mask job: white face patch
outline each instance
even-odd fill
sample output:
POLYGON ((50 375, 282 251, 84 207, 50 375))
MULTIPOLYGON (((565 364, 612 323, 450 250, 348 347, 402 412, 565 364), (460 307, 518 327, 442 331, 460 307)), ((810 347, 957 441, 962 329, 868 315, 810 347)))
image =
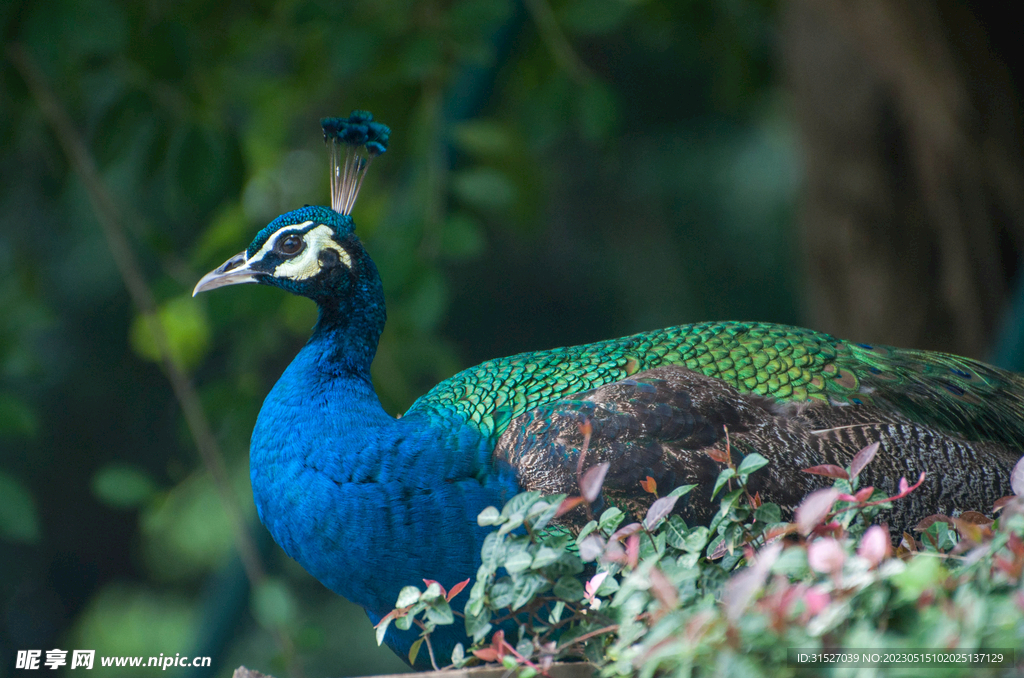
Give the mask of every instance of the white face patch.
MULTIPOLYGON (((337 253, 339 261, 350 269, 352 265, 352 260, 349 254, 334 241, 332 229, 328 226, 321 224, 301 234, 306 246, 300 254, 279 264, 274 271, 274 276, 296 280, 303 280, 311 278, 318 274, 321 268, 319 257, 320 253, 328 249, 337 253)), ((301 224, 285 226, 270 237, 257 253, 251 258, 250 262, 259 261, 276 247, 278 240, 313 224, 312 220, 301 224)))

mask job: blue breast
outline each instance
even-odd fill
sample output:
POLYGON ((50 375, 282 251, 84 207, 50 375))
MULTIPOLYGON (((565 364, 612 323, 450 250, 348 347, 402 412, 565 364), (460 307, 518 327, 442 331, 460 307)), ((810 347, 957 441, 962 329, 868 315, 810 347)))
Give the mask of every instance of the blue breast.
MULTIPOLYGON (((485 530, 476 524, 477 514, 487 506, 500 506, 519 491, 510 468, 492 466, 493 443, 470 424, 435 420, 420 414, 396 420, 385 412, 366 377, 341 371, 323 360, 319 342, 311 341, 297 356, 265 400, 252 437, 250 459, 252 488, 260 518, 285 551, 328 588, 365 608, 374 623, 392 609, 402 586, 423 585, 422 578, 435 579, 446 587, 476 575, 485 530)), ((436 653, 449 652, 456 642, 466 642, 461 621, 440 629, 431 637, 436 653)), ((398 631, 392 624, 385 642, 403 657, 419 633, 398 631)), ((417 668, 429 668, 425 654, 419 658, 417 668)), ((452 602, 460 611, 468 594, 452 602)))

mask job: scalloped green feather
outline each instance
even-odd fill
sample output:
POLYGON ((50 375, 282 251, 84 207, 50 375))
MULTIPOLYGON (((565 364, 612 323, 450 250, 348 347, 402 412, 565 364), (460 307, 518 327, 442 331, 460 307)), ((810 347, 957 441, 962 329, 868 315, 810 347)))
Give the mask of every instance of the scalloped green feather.
POLYGON ((679 365, 711 377, 722 379, 739 390, 788 402, 822 400, 835 404, 880 404, 920 422, 959 432, 969 439, 996 439, 1020 445, 1024 440, 1024 378, 974 360, 946 354, 846 342, 830 335, 802 328, 767 323, 711 322, 673 327, 585 345, 526 353, 486 362, 452 376, 416 401, 407 414, 422 413, 474 422, 493 439, 506 429, 511 419, 535 407, 663 365, 679 365))

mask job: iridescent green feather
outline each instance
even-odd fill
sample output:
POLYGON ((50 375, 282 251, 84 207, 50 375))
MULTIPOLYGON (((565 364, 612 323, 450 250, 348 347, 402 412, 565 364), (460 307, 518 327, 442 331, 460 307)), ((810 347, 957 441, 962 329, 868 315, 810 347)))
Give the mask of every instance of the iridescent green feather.
POLYGON ((591 344, 521 354, 487 362, 461 372, 433 388, 413 405, 409 412, 472 421, 494 439, 502 433, 513 418, 537 406, 607 384, 662 365, 678 365, 727 382, 740 391, 795 402, 819 400, 836 405, 876 404, 900 412, 914 420, 959 432, 969 439, 988 438, 1024 444, 1024 378, 973 360, 945 354, 852 343, 809 329, 765 323, 714 322, 674 327, 591 344))

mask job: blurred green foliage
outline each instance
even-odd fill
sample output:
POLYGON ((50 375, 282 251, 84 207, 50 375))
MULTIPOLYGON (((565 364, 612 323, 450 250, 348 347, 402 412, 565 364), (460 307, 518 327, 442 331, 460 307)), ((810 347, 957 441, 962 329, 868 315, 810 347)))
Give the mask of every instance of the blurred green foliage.
MULTIPOLYGON (((281 1, 227 3, 193 0, 16 0, 0 5, 4 44, 17 42, 38 62, 75 123, 126 217, 127 236, 144 264, 175 359, 190 372, 227 458, 234 489, 254 522, 247 472, 247 442, 262 399, 316 321, 312 303, 257 286, 190 299, 189 293, 199 276, 246 246, 257 230, 283 211, 327 200, 326 154, 321 147, 318 118, 366 108, 394 129, 390 153, 376 162, 354 213, 358 231, 382 272, 390 317, 373 370, 384 407, 397 414, 439 379, 482 359, 703 319, 726 318, 796 322, 793 244, 789 230, 798 178, 792 133, 774 78, 774 3, 644 0, 281 1)), ((267 549, 270 580, 242 599, 243 613, 218 620, 209 611, 237 578, 229 522, 158 365, 152 335, 131 304, 85 193, 16 69, 6 60, 0 63, 0 604, 0 675, 17 649, 92 648, 100 654, 183 654, 222 634, 221 672, 238 663, 281 674, 286 660, 268 628, 283 626, 307 675, 353 675, 402 669, 396 658, 377 648, 366 616, 316 583, 275 548, 267 549)))

